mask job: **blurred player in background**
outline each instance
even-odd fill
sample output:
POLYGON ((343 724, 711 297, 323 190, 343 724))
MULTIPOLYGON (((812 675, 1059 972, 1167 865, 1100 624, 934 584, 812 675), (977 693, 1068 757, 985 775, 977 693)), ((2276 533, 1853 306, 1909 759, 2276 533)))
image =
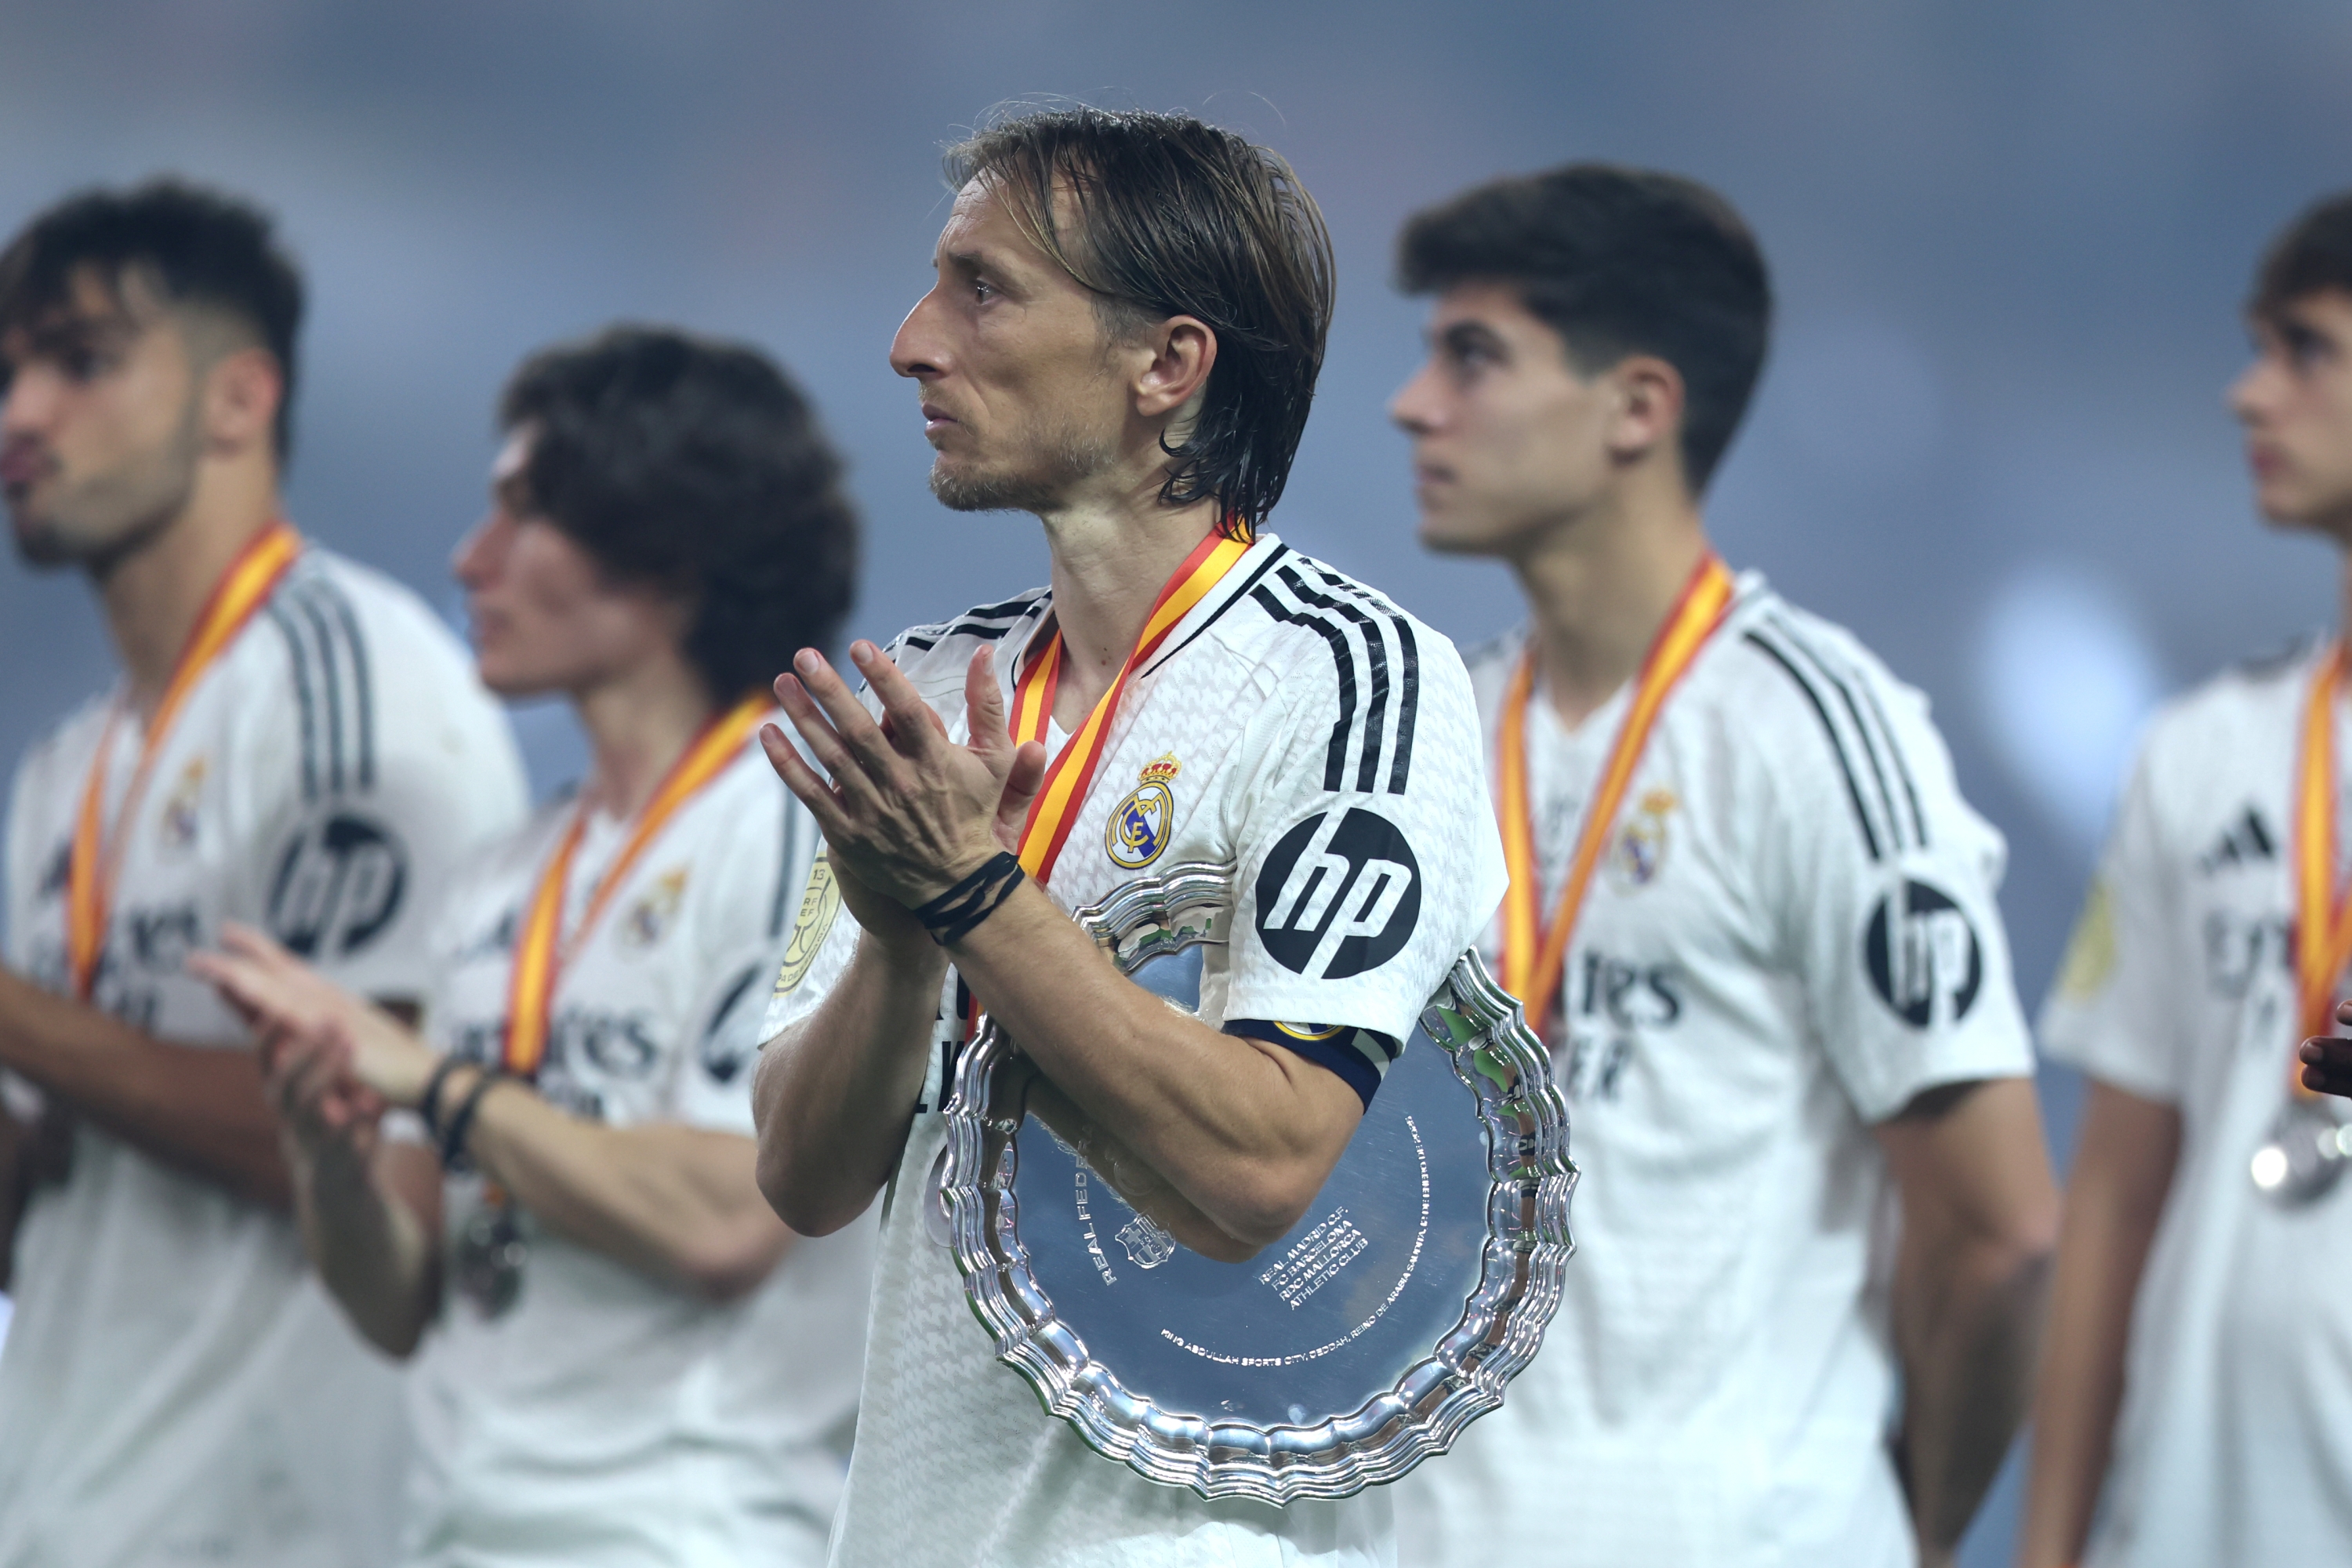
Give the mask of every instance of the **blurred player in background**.
POLYGON ((1429 995, 1490 913, 1504 879, 1479 789, 1475 710, 1457 654, 1382 597, 1257 531, 1284 489, 1321 362, 1333 291, 1329 243, 1313 202, 1277 156, 1196 120, 1080 110, 1008 120, 950 154, 956 205, 936 249, 937 279, 899 328, 891 363, 918 384, 938 498, 956 510, 1029 510, 1044 523, 1052 584, 853 652, 866 700, 812 651, 778 689, 830 784, 776 735, 770 756, 826 833, 832 884, 854 919, 817 914, 814 961, 782 976, 759 1083, 762 1184, 796 1227, 833 1230, 895 1190, 883 1226, 860 1433, 834 1560, 861 1568, 1015 1563, 1379 1564, 1394 1557, 1388 1492, 1275 1507, 1155 1485, 1091 1449, 993 1355, 935 1226, 946 1100, 978 1005, 1005 1024, 1046 1079, 1086 1117, 1133 1202, 1196 1252, 1234 1261, 1283 1237, 1315 1198, 1429 995), (1159 863, 1234 863, 1233 940, 1207 947, 1200 1017, 1119 976, 1068 916, 1159 863), (1166 792, 1158 822, 1138 836, 1108 831, 1141 779, 1166 792), (1398 868, 1417 868, 1393 902, 1330 889, 1387 889, 1398 868), (1357 684, 1391 668, 1408 673, 1360 706, 1357 684), (1283 924, 1308 883, 1326 889, 1295 926, 1283 924))
POLYGON ((2025 1397, 2056 1206, 1998 909, 2003 842, 1962 800, 1925 704, 1853 638, 1720 563, 1697 503, 1742 415, 1765 351, 1770 301, 1764 261, 1742 220, 1715 193, 1675 176, 1586 163, 1481 186, 1412 220, 1400 244, 1404 287, 1434 295, 1427 363, 1392 403, 1412 447, 1425 544, 1508 564, 1528 601, 1528 624, 1471 657, 1513 882, 1487 952, 1549 1042, 1573 1110, 1578 1247, 1559 1314, 1503 1408, 1399 1486, 1401 1561, 1414 1563, 1896 1565, 1947 1561, 2000 1463, 2025 1397), (1900 1214, 1900 1249, 1874 1256, 1887 1210, 1900 1214))
POLYGON ((1 972, 0 1238, 14 1221, 16 1319, 0 1362, 0 1563, 11 1568, 179 1563, 366 1564, 382 1559, 403 1459, 396 1378, 305 1278, 277 1135, 247 1029, 183 962, 232 920, 265 929, 358 993, 413 1011, 430 977, 422 910, 486 839, 513 830, 525 807, 523 778, 504 717, 437 616, 404 589, 302 542, 279 512, 303 286, 257 211, 178 184, 79 195, 42 215, 0 257, 0 481, 21 558, 89 574, 125 671, 117 689, 86 705, 22 761, 6 823, 9 963, 1 972))
POLYGON ((800 393, 757 351, 656 330, 619 329, 526 362, 506 393, 489 516, 458 552, 485 681, 507 697, 564 693, 590 737, 593 763, 582 789, 479 858, 432 923, 437 959, 424 1038, 255 933, 232 930, 225 954, 197 961, 255 1019, 265 1039, 304 1233, 321 1275, 370 1340, 415 1363, 415 1458, 402 1556, 408 1564, 816 1564, 823 1561, 856 1411, 872 1227, 798 1240, 775 1218, 755 1184, 750 1084, 762 1009, 811 876, 816 830, 773 776, 756 742, 771 679, 799 648, 830 643, 850 605, 856 531, 835 458, 800 393))
MULTIPOLYGON (((2321 1563, 2352 1560, 2352 1249, 2344 1245, 2352 1192, 2341 1181, 2352 1146, 2342 1105, 2310 1091, 2344 1083, 2325 1059, 2305 1076, 2296 1042, 2327 1031, 2352 949, 2344 848, 2347 654, 2343 631, 2231 671, 2168 705, 2151 723, 2042 1026, 2048 1050, 2091 1079, 2065 1209, 2045 1363, 2034 1410, 2032 1482, 2019 1563, 2042 1568, 2321 1563)), ((2263 517, 2352 547, 2352 195, 2311 208, 2273 243, 2248 308, 2255 360, 2231 391, 2263 517)))

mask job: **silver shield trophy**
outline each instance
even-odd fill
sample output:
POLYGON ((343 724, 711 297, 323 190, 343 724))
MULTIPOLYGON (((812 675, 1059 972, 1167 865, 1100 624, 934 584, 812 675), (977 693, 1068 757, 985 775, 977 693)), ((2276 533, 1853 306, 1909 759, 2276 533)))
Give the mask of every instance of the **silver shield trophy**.
MULTIPOLYGON (((1293 1231, 1244 1263, 1214 1262, 1186 1248, 1121 1195, 1134 1182, 1097 1153, 1082 1118, 990 1020, 960 1061, 937 1196, 971 1303, 1003 1359, 1095 1449, 1157 1482, 1274 1502, 1345 1496, 1402 1477, 1501 1402, 1505 1386, 1530 1360, 1558 1304, 1571 1243, 1567 1113, 1543 1047, 1471 952, 1445 978, 1317 1199, 1293 1231)), ((1226 941, 1233 905, 1229 867, 1186 865, 1130 885, 1075 918, 1127 975, 1189 1010, 1198 1004, 1203 946, 1226 941)))

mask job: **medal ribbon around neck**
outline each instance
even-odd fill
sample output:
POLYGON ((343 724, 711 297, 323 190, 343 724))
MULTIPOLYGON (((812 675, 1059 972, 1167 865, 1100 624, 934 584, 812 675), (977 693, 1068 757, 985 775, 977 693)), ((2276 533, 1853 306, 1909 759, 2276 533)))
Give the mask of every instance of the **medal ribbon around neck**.
POLYGON ((102 731, 79 802, 68 858, 67 940, 69 973, 77 998, 89 1001, 110 921, 111 897, 128 833, 175 720, 209 668, 266 602, 303 550, 299 534, 284 521, 274 521, 244 547, 215 584, 175 663, 163 696, 146 725, 137 765, 118 816, 120 829, 111 847, 105 842, 104 803, 108 761, 123 705, 118 700, 102 731))
POLYGON ((1584 899, 1656 720, 1670 694, 1723 619, 1734 595, 1734 580, 1719 557, 1710 551, 1696 567, 1644 658, 1633 698, 1582 822, 1570 868, 1549 929, 1541 923, 1538 908, 1540 881, 1528 779, 1526 715, 1534 697, 1537 649, 1531 637, 1513 677, 1503 710, 1498 738, 1499 814, 1509 881, 1504 903, 1503 986, 1520 999, 1528 1023, 1540 1032, 1561 978, 1566 953, 1584 899))
POLYGON ((555 988, 563 966, 584 942, 636 861, 674 816, 733 761, 767 716, 772 705, 765 694, 750 697, 709 722, 688 746, 637 815, 624 845, 599 880, 570 942, 562 942, 561 929, 572 867, 586 827, 585 805, 576 807, 557 847, 541 875, 516 942, 509 982, 508 1019, 502 1062, 508 1072, 530 1079, 544 1059, 555 988))
MULTIPOLYGON (((1049 764, 1023 830, 1018 854, 1024 871, 1041 884, 1047 882, 1106 749, 1110 726, 1129 679, 1158 650, 1170 633, 1217 584, 1252 545, 1212 531, 1184 560, 1163 585, 1132 653, 1076 732, 1049 764)), ((1047 646, 1032 658, 1017 682, 1012 736, 1016 745, 1046 739, 1064 658, 1064 641, 1057 627, 1047 646)))
MULTIPOLYGON (((2295 963, 2300 1030, 2295 1040, 2334 1033, 2334 1008, 2338 981, 2352 960, 2352 880, 2337 883, 2338 778, 2335 741, 2336 700, 2345 678, 2347 652, 2340 639, 2328 649, 2313 674, 2303 720, 2293 833, 2295 884, 2295 963)), ((2296 1098, 2317 1098, 2302 1084, 2301 1063, 2291 1055, 2290 1082, 2296 1098)))

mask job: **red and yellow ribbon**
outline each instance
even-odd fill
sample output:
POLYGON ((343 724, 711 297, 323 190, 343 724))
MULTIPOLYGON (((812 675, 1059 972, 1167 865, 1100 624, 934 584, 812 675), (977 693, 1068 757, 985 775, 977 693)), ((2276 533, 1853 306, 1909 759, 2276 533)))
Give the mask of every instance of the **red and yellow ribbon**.
MULTIPOLYGON (((2330 647, 2313 674, 2303 719, 2293 825, 2294 875, 2294 952, 2300 1030, 2295 1039, 2335 1034, 2334 1010, 2339 980, 2352 958, 2352 883, 2339 883, 2336 876, 2338 784, 2335 742, 2336 703, 2346 675, 2347 651, 2340 641, 2330 647)), ((2298 1058, 2289 1072, 2295 1094, 2307 1096, 2298 1058)))
POLYGON ((108 763, 121 707, 118 704, 103 727, 80 800, 69 851, 67 898, 67 941, 69 974, 77 997, 89 1000, 110 921, 112 893, 128 833, 174 721, 207 670, 267 600, 302 551, 302 541, 291 525, 277 520, 248 542, 216 584, 175 664, 160 702, 146 723, 139 761, 117 819, 122 828, 110 847, 106 843, 104 802, 108 763))
MULTIPOLYGON (((1042 884, 1048 879, 1106 750, 1110 725, 1129 677, 1157 651, 1170 633, 1216 585, 1252 545, 1212 531, 1182 562, 1160 590, 1133 651, 1082 725, 1050 763, 1024 825, 1018 855, 1024 872, 1042 884)), ((1057 627, 1048 643, 1032 658, 1017 681, 1012 733, 1015 745, 1046 739, 1064 658, 1063 639, 1057 627)))
POLYGON ((710 722, 687 747, 638 815, 622 847, 602 877, 569 943, 562 942, 561 928, 572 864, 588 820, 584 806, 575 809, 556 849, 541 873, 516 941, 510 976, 503 1066, 523 1079, 533 1076, 544 1058, 556 985, 564 964, 580 948, 644 851, 690 798, 726 769, 765 719, 772 705, 764 694, 748 698, 710 722))
POLYGON ((1735 594, 1732 577, 1719 557, 1710 551, 1698 564, 1644 658, 1631 702, 1582 822, 1570 868, 1549 929, 1541 924, 1538 907, 1540 880, 1528 780, 1526 716, 1534 696, 1536 648, 1531 639, 1512 679, 1502 713, 1498 737, 1499 812, 1509 882, 1503 907, 1503 984, 1519 999, 1530 1026, 1541 1030, 1562 977, 1566 954, 1580 908, 1655 721, 1671 692, 1720 623, 1735 594))

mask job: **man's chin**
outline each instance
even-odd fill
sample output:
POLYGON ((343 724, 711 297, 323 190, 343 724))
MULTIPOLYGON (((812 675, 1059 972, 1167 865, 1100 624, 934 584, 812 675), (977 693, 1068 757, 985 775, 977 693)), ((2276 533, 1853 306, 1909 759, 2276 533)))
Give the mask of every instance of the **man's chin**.
POLYGON ((36 570, 48 571, 78 566, 93 558, 90 551, 81 548, 64 531, 41 521, 21 521, 12 518, 12 539, 19 562, 36 570))
POLYGON ((950 468, 943 458, 935 462, 929 479, 933 497, 950 510, 962 512, 1025 511, 1035 512, 1049 509, 1054 500, 1042 484, 1024 476, 976 475, 950 468))

